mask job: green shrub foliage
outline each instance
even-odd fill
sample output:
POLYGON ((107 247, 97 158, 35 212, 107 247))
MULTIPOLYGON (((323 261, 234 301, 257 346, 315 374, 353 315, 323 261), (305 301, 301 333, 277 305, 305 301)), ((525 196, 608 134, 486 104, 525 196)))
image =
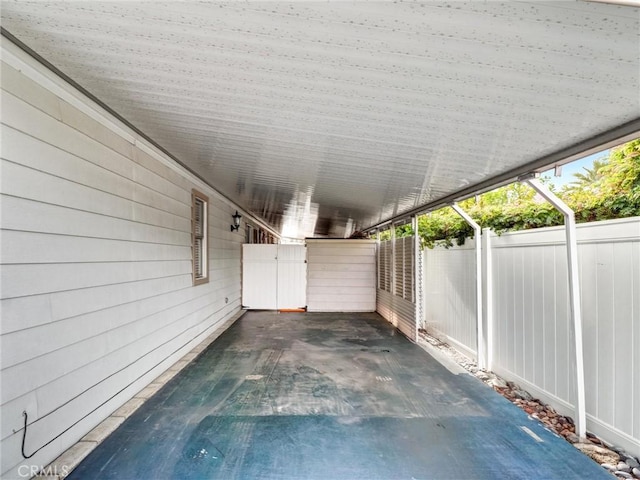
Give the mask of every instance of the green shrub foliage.
MULTIPOLYGON (((574 176, 576 180, 555 192, 575 213, 577 223, 635 216, 640 215, 640 138, 609 151, 609 156, 595 161, 592 168, 574 176)), ((550 204, 536 196, 535 191, 526 184, 513 183, 459 203, 483 228, 491 228, 497 233, 559 225, 563 225, 563 216, 550 204)), ((419 217, 418 224, 423 246, 431 248, 438 245, 449 247, 455 244, 462 245, 467 238, 473 237, 473 229, 448 206, 419 217)), ((402 237, 413 233, 410 224, 396 228, 396 235, 402 237)))

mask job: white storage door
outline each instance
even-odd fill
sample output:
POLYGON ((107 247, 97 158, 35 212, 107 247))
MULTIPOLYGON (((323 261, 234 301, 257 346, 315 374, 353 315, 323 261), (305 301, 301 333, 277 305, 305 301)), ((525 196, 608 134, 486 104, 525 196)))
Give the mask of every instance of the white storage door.
POLYGON ((306 247, 303 245, 278 245, 277 280, 277 309, 297 309, 306 307, 307 270, 306 257, 306 247))
POLYGON ((278 245, 264 244, 243 244, 243 261, 242 304, 244 308, 273 310, 277 309, 277 267, 278 245))
POLYGON ((376 240, 360 240, 308 239, 307 243, 308 251, 308 270, 307 303, 309 311, 339 312, 361 311, 372 312, 376 310, 376 240))
POLYGON ((243 272, 242 303, 244 308, 272 310, 281 309, 296 309, 306 307, 306 289, 307 279, 306 246, 300 245, 244 244, 243 249, 243 272))

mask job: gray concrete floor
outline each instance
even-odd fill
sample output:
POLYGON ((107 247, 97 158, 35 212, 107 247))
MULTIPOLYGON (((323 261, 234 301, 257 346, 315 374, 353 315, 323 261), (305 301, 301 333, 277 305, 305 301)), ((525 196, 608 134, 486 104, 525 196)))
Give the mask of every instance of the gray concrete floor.
POLYGON ((444 479, 529 479, 612 478, 598 465, 470 375, 452 373, 417 345, 412 344, 377 314, 309 314, 262 312, 249 312, 135 412, 69 475, 69 479, 444 479))

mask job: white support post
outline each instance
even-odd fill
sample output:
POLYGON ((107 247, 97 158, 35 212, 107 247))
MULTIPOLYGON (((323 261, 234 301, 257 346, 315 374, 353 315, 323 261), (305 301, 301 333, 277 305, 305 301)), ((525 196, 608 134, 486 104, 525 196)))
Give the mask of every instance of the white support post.
POLYGON ((378 297, 378 290, 380 287, 380 268, 381 246, 381 234, 380 229, 376 229, 376 305, 378 300, 377 295, 378 297))
POLYGON ((414 278, 413 285, 414 289, 413 296, 415 307, 414 313, 415 317, 415 323, 414 340, 417 342, 419 338, 419 329, 422 323, 422 290, 421 286, 422 278, 420 271, 422 267, 420 260, 420 238, 418 234, 418 219, 417 214, 411 217, 414 235, 413 248, 414 252, 413 271, 414 278))
MULTIPOLYGON (((390 279, 390 290, 392 302, 395 294, 396 278, 396 224, 391 224, 390 230, 391 238, 391 258, 389 263, 390 273, 389 271, 390 279)), ((391 309, 393 312, 393 305, 391 309)))
POLYGON ((486 344, 487 348, 486 353, 486 369, 492 372, 493 364, 494 333, 493 316, 493 278, 491 240, 491 229, 485 228, 482 235, 483 243, 482 249, 484 261, 483 270, 484 277, 483 278, 484 289, 483 306, 484 307, 483 316, 486 328, 486 344))
POLYGON ((584 358, 580 290, 578 266, 576 228, 574 211, 544 185, 534 178, 522 179, 564 215, 565 226, 570 303, 570 309, 572 320, 572 332, 574 343, 574 361, 576 380, 576 433, 580 439, 584 439, 586 435, 585 387, 584 378, 584 358))
POLYGON ((476 335, 477 339, 476 344, 478 369, 486 369, 486 358, 487 344, 484 330, 482 317, 483 313, 482 288, 482 262, 481 227, 456 203, 450 205, 474 230, 476 265, 476 325, 476 335))

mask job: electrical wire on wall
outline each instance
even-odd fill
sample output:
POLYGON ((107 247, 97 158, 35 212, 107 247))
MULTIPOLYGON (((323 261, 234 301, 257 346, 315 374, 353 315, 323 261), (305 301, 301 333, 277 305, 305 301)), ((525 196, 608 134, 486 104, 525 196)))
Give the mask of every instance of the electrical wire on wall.
MULTIPOLYGON (((21 445, 21 453, 24 459, 29 459, 70 430, 79 423, 95 412, 164 362, 170 357, 176 353, 220 323, 216 322, 215 324, 206 329, 195 337, 184 343, 122 388, 101 403, 76 421, 50 440, 35 450, 31 453, 27 455, 25 451, 25 446, 28 427, 44 419, 75 400, 105 381, 135 364, 155 351, 171 342, 174 339, 169 339, 138 358, 132 362, 117 370, 89 387, 31 423, 28 423, 28 414, 25 409, 22 413, 24 418, 23 433, 21 445)), ((203 323, 206 319, 201 322, 183 331, 182 333, 197 327, 203 323)), ((15 434, 21 430, 13 430, 15 434)))

